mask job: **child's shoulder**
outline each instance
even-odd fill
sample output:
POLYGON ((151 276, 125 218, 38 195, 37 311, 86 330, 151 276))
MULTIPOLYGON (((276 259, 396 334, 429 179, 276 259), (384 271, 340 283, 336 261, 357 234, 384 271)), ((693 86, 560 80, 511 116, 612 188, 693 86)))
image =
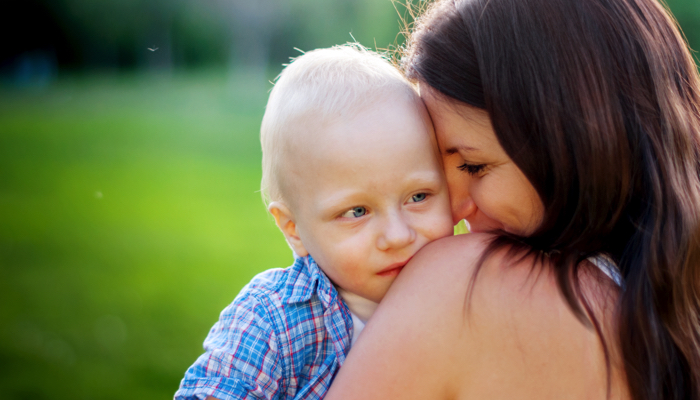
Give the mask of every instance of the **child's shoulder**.
POLYGON ((284 292, 285 288, 299 280, 306 280, 306 276, 309 275, 305 263, 300 259, 296 259, 293 264, 284 268, 274 268, 266 270, 254 276, 251 280, 241 291, 247 291, 245 290, 266 293, 272 292, 277 293, 284 292))
MULTIPOLYGON (((294 263, 290 266, 285 268, 275 268, 264 271, 255 276, 251 280, 241 291, 235 300, 245 297, 252 297, 266 302, 271 301, 274 303, 293 303, 309 299, 314 293, 318 286, 318 279, 323 280, 327 279, 316 265, 312 258, 308 257, 296 258, 294 263)), ((320 284, 324 287, 329 285, 320 284)))
MULTIPOLYGON (((285 268, 277 268, 264 271, 255 276, 239 293, 233 301, 221 312, 219 320, 212 330, 214 336, 229 337, 228 333, 223 334, 220 332, 240 331, 242 326, 248 331, 273 332, 281 334, 303 324, 296 323, 314 319, 316 315, 324 315, 325 303, 320 299, 329 297, 327 287, 332 287, 331 283, 320 270, 312 259, 303 259, 297 258, 292 266, 285 268)), ((315 324, 323 324, 320 320, 315 324)))
POLYGON ((266 270, 254 276, 248 284, 244 286, 241 292, 248 290, 248 291, 265 292, 277 292, 284 287, 290 276, 289 271, 294 266, 290 266, 285 268, 274 268, 266 270))

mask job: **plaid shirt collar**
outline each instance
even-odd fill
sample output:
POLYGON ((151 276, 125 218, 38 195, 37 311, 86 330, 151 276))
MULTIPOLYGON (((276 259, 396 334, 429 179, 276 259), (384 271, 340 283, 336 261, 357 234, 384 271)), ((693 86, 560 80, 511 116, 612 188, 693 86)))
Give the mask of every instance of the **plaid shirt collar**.
POLYGON ((350 312, 334 286, 312 258, 308 256, 295 259, 294 265, 284 269, 272 269, 259 274, 244 288, 231 305, 223 311, 219 320, 211 330, 204 344, 206 351, 187 372, 175 397, 179 400, 200 398, 211 396, 224 400, 241 400, 290 398, 312 400, 321 400, 325 395, 333 378, 344 362, 351 345, 353 322, 350 312), (319 331, 322 326, 326 334, 319 331))
POLYGON ((285 299, 287 304, 291 304, 308 301, 316 292, 325 310, 339 300, 339 295, 336 289, 330 280, 320 268, 313 258, 310 256, 296 258, 294 263, 290 270, 290 278, 286 284, 280 296, 285 299))
POLYGON ((312 257, 308 256, 296 258, 294 264, 290 269, 289 279, 282 292, 282 298, 289 304, 309 301, 315 293, 318 297, 323 309, 323 316, 326 328, 334 347, 339 364, 342 365, 349 349, 353 327, 353 323, 350 312, 345 303, 340 297, 334 286, 312 257))

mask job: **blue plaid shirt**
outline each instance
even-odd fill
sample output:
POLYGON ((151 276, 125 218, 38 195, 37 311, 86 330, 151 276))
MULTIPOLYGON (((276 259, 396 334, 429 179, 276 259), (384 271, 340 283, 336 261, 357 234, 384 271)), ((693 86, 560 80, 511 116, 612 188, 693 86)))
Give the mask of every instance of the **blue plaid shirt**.
POLYGON ((350 312, 333 285, 311 257, 298 258, 290 268, 268 270, 256 276, 221 314, 219 320, 213 327, 204 342, 205 353, 188 369, 174 399, 201 399, 212 396, 221 400, 244 399, 322 399, 326 394, 350 347, 353 325, 350 312))

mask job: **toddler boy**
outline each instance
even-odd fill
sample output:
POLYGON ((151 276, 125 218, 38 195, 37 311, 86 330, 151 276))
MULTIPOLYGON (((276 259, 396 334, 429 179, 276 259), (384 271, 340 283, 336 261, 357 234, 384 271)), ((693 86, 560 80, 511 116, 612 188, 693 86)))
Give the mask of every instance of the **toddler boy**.
POLYGON ((205 352, 188 371, 175 397, 204 399, 208 396, 222 400, 237 399, 322 399, 360 331, 403 267, 423 245, 453 233, 447 190, 428 115, 413 86, 384 58, 355 44, 312 51, 297 58, 282 72, 271 93, 261 127, 263 158, 262 189, 268 208, 295 254, 295 264, 285 269, 272 269, 257 275, 225 310, 204 341, 205 352))

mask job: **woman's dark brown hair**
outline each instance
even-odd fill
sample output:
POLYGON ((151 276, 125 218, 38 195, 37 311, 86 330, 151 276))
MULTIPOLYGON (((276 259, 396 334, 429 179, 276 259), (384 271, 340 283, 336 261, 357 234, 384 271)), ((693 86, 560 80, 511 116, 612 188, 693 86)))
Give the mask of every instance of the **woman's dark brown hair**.
MULTIPOLYGON (((561 291, 571 306, 584 320, 592 315, 576 278, 583 259, 603 253, 616 261, 624 281, 617 310, 619 338, 629 388, 634 399, 700 399, 700 88, 697 69, 677 26, 664 7, 655 0, 447 0, 435 2, 419 19, 402 62, 408 76, 437 90, 449 99, 486 110, 502 147, 535 187, 546 209, 542 226, 529 238, 499 237, 491 247, 525 242, 531 250, 552 255, 561 291)), ((600 335, 599 324, 593 316, 592 321, 600 335)))

